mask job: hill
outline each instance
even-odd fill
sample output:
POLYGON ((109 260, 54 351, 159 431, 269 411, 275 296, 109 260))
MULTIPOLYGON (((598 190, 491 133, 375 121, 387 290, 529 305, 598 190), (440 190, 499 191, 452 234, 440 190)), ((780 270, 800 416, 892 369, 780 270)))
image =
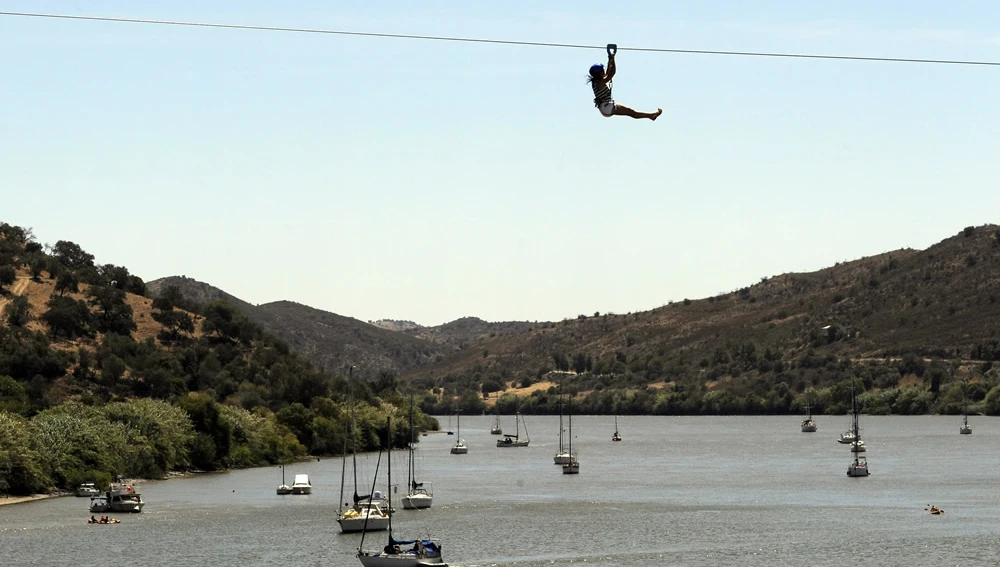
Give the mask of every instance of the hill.
POLYGON ((182 276, 172 276, 151 281, 146 284, 150 295, 155 297, 168 286, 176 286, 185 297, 200 303, 221 300, 238 307, 243 314, 266 331, 282 339, 296 352, 306 357, 317 367, 339 372, 353 364, 363 375, 374 376, 384 372, 397 374, 426 364, 444 353, 442 346, 426 339, 385 329, 356 319, 324 311, 290 301, 278 301, 255 306, 211 285, 182 276))
MULTIPOLYGON (((588 394, 616 389, 643 391, 648 404, 659 398, 665 412, 792 411, 808 388, 826 387, 857 375, 872 392, 920 383, 936 394, 941 382, 964 380, 981 381, 1000 355, 997 341, 1000 322, 1000 229, 992 225, 969 228, 923 251, 904 249, 840 264, 811 273, 791 273, 772 277, 733 292, 698 300, 686 300, 649 311, 622 315, 609 314, 530 326, 515 333, 479 338, 475 343, 405 376, 420 385, 460 391, 484 382, 499 391, 514 384, 541 380, 551 370, 571 371, 574 378, 561 381, 573 391, 588 394), (722 399, 721 405, 712 406, 712 399, 722 399)), ((611 404, 621 404, 621 395, 594 402, 580 411, 611 411, 611 404)), ((840 402, 819 400, 832 407, 840 402)), ((551 400, 539 402, 551 410, 551 400)), ((980 401, 986 392, 977 389, 980 401)))

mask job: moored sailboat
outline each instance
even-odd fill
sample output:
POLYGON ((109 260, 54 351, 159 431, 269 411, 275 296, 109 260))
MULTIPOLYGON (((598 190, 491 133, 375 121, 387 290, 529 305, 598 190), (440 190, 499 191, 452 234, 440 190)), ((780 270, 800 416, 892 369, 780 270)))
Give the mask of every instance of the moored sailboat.
POLYGON ((617 413, 615 415, 615 430, 612 436, 611 440, 615 442, 623 440, 619 432, 617 413))
POLYGON ((346 438, 345 442, 345 452, 342 463, 342 475, 340 501, 346 507, 339 510, 337 521, 341 528, 342 533, 356 533, 366 531, 388 530, 390 509, 387 505, 383 510, 380 494, 376 500, 376 494, 374 490, 366 496, 359 496, 358 491, 356 451, 356 440, 354 406, 352 400, 351 411, 351 419, 348 437, 351 441, 352 465, 354 483, 353 506, 344 502, 344 486, 346 471, 346 438))
POLYGON ((497 447, 526 447, 530 442, 530 438, 526 426, 523 421, 523 418, 520 412, 515 412, 515 434, 503 434, 504 438, 497 441, 497 447), (525 438, 521 439, 520 434, 520 430, 523 425, 525 432, 525 438))
MULTIPOLYGON (((360 544, 357 552, 357 556, 364 567, 418 567, 423 566, 448 567, 443 560, 440 543, 434 540, 421 538, 404 540, 394 539, 392 529, 391 515, 388 522, 388 541, 381 551, 375 550, 367 550, 363 548, 365 536, 368 530, 363 530, 360 544)), ((392 489, 391 472, 391 419, 387 419, 387 442, 388 446, 387 469, 388 491, 390 502, 392 489)))
POLYGON ((568 445, 569 460, 561 466, 563 474, 578 474, 580 465, 579 464, 578 456, 573 453, 572 446, 573 437, 572 424, 572 407, 571 400, 569 404, 568 419, 569 423, 568 436, 569 440, 568 445))
POLYGON ((401 498, 404 509, 420 509, 431 508, 433 497, 431 486, 429 482, 419 482, 416 480, 415 463, 415 441, 413 417, 413 398, 411 395, 410 420, 410 429, 409 456, 407 482, 408 490, 406 495, 401 498))
POLYGON ((849 466, 847 472, 847 476, 852 477, 866 477, 870 475, 866 457, 861 455, 854 449, 864 446, 860 436, 859 417, 859 410, 856 401, 856 397, 854 385, 854 381, 852 378, 852 427, 850 432, 853 438, 852 450, 854 454, 853 462, 849 466))
POLYGON ((450 450, 451 454, 468 454, 468 448, 464 441, 461 437, 460 422, 460 414, 456 414, 457 425, 457 429, 458 433, 456 443, 450 450))
POLYGON ((562 402, 560 399, 559 406, 559 435, 558 448, 557 452, 554 456, 554 464, 559 465, 563 465, 571 461, 571 452, 566 449, 565 444, 565 432, 563 422, 562 402))
POLYGON ((808 403, 808 397, 807 399, 807 411, 808 413, 807 418, 802 421, 800 426, 801 432, 816 432, 818 428, 813 418, 811 410, 811 404, 808 403))

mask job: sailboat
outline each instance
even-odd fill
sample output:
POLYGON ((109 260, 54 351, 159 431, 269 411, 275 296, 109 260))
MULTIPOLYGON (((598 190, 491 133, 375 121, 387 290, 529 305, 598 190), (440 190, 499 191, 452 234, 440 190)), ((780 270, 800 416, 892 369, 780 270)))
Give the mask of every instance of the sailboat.
MULTIPOLYGON (((491 435, 502 435, 502 429, 500 423, 499 415, 497 407, 495 403, 494 407, 495 411, 495 416, 494 423, 489 431, 491 435)), ((498 402, 499 400, 499 393, 498 395, 498 402)))
POLYGON ((569 440, 568 444, 569 450, 569 461, 562 465, 562 470, 563 474, 579 474, 579 461, 577 455, 573 454, 572 445, 573 436, 572 429, 572 407, 570 399, 569 408, 569 427, 568 434, 569 440))
POLYGON ((558 451, 554 457, 554 464, 559 465, 563 465, 571 461, 571 452, 567 451, 565 447, 564 436, 562 402, 560 398, 559 409, 560 412, 559 417, 559 440, 558 451))
POLYGON ((963 389, 964 406, 963 411, 963 423, 960 429, 960 434, 967 435, 972 433, 972 429, 968 422, 967 398, 965 397, 964 388, 963 389))
POLYGON ((526 447, 530 442, 530 438, 526 426, 523 422, 523 418, 520 412, 515 412, 515 421, 516 433, 512 435, 507 433, 503 435, 504 438, 497 441, 497 447, 526 447), (519 433, 522 425, 524 426, 525 432, 525 439, 521 440, 519 433))
POLYGON ((847 472, 847 476, 852 477, 867 477, 870 473, 865 456, 860 455, 856 448, 863 447, 863 441, 861 440, 859 422, 859 412, 856 401, 854 382, 852 377, 852 426, 851 431, 854 441, 852 445, 852 450, 854 454, 853 462, 849 466, 847 472))
POLYGON ((451 454, 468 454, 468 448, 464 441, 461 437, 460 432, 460 414, 456 414, 458 437, 455 445, 450 450, 451 454))
POLYGON ((281 485, 277 486, 276 493, 278 495, 287 495, 292 493, 292 488, 286 483, 285 478, 285 465, 283 464, 281 465, 282 475, 282 480, 281 485))
MULTIPOLYGON (((343 533, 353 533, 365 531, 388 530, 390 510, 388 504, 383 510, 380 493, 372 492, 364 496, 359 496, 358 491, 356 455, 356 441, 354 407, 353 402, 349 435, 351 442, 352 465, 354 480, 353 506, 344 502, 345 508, 339 509, 337 521, 343 533)), ((345 453, 343 457, 340 503, 344 501, 344 477, 346 473, 346 438, 345 440, 345 453)))
MULTIPOLYGON (((424 566, 447 567, 442 557, 440 544, 434 540, 421 538, 409 540, 398 540, 393 537, 390 515, 388 525, 388 542, 382 550, 365 550, 363 547, 365 535, 370 528, 363 529, 361 541, 358 549, 357 556, 364 567, 417 567, 424 566)), ((388 450, 387 467, 388 491, 390 502, 392 489, 391 474, 391 419, 387 417, 387 438, 388 450)))
POLYGON ((809 404, 808 393, 807 394, 807 409, 808 415, 806 419, 801 422, 801 432, 817 432, 817 426, 812 416, 811 408, 811 404, 809 404))
POLYGON ((402 499, 403 509, 422 509, 431 507, 433 497, 430 483, 426 482, 417 482, 415 471, 415 443, 413 417, 413 398, 411 395, 410 420, 410 433, 408 475, 408 492, 402 499))
POLYGON ((619 433, 618 425, 617 412, 615 415, 615 430, 612 437, 612 441, 616 442, 622 440, 622 438, 619 433))

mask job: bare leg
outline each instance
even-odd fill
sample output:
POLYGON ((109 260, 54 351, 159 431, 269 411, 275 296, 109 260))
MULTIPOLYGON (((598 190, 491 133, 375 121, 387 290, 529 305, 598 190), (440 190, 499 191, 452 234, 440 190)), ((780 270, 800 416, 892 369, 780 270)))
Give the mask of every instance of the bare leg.
POLYGON ((656 112, 650 113, 637 111, 627 106, 617 103, 615 104, 615 114, 618 115, 628 116, 637 119, 647 118, 655 121, 662 113, 662 109, 657 108, 656 112))

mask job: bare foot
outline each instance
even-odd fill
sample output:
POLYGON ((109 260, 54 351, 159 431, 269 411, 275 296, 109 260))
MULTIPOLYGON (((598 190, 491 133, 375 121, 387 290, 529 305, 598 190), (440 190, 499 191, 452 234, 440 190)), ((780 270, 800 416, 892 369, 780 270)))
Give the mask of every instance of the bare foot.
POLYGON ((662 113, 662 109, 658 108, 656 112, 651 116, 651 120, 655 121, 662 113))

